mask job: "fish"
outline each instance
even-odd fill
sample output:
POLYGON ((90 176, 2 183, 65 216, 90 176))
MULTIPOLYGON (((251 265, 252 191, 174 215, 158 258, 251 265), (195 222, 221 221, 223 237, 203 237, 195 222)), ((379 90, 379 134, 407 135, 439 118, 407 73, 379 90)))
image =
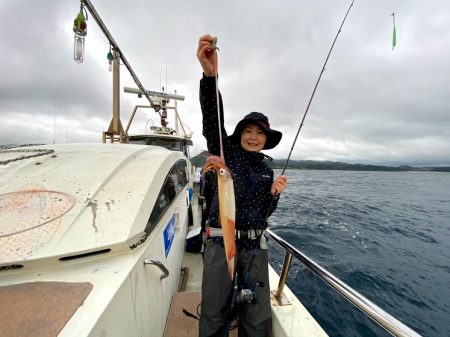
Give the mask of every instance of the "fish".
POLYGON ((219 211, 219 222, 221 226, 226 258, 230 279, 233 280, 235 271, 236 244, 235 239, 235 197, 233 180, 231 170, 226 165, 223 157, 215 156, 210 156, 207 160, 202 173, 204 174, 209 171, 215 171, 217 179, 218 185, 219 211))

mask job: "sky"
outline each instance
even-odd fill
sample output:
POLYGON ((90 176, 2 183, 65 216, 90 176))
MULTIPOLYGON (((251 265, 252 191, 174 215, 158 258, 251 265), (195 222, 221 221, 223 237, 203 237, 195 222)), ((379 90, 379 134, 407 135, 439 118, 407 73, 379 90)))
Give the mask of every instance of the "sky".
MULTIPOLYGON (((219 87, 224 99, 225 127, 230 135, 241 118, 253 110, 268 115, 272 127, 283 132, 281 144, 266 154, 278 159, 286 158, 331 45, 351 0, 213 1, 209 0, 171 1, 131 0, 127 1, 91 0, 130 64, 147 90, 160 91, 161 86, 186 98, 176 104, 183 123, 193 132, 193 155, 207 148, 201 132, 201 115, 198 93, 202 70, 196 58, 198 38, 207 32, 218 37, 219 57, 219 87)), ((450 1, 356 0, 335 45, 292 153, 292 160, 325 160, 369 164, 450 166, 450 16, 450 1), (397 45, 392 49, 392 12, 396 14, 397 45)), ((88 14, 85 59, 80 65, 73 60, 73 20, 79 10, 79 0, 0 0, 0 144, 101 142, 101 132, 107 130, 112 116, 112 74, 108 70, 109 44, 92 17, 88 14)), ((129 133, 143 133, 149 125, 159 124, 159 116, 152 110, 140 109, 129 133)), ((121 91, 121 124, 126 125, 135 105, 149 103, 145 99, 121 91)), ((137 87, 123 65, 121 71, 121 86, 137 87)))

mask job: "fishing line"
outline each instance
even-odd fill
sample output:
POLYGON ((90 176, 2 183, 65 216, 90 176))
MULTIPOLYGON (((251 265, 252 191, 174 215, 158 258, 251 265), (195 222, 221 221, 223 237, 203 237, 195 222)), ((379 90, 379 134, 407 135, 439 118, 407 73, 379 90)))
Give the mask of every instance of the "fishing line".
POLYGON ((221 158, 225 161, 223 149, 222 130, 221 120, 220 115, 220 104, 218 82, 218 57, 217 50, 219 50, 217 46, 217 40, 215 37, 211 42, 211 48, 213 49, 215 56, 214 75, 215 81, 216 101, 217 109, 217 113, 219 132, 219 138, 220 154, 221 158))

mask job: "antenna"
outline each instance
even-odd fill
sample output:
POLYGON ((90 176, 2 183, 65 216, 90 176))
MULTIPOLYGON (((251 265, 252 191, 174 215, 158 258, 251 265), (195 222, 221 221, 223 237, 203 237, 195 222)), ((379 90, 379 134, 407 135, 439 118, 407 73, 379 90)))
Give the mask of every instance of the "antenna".
POLYGON ((54 110, 53 126, 53 144, 55 144, 55 140, 56 126, 55 127, 56 121, 56 111, 54 110))

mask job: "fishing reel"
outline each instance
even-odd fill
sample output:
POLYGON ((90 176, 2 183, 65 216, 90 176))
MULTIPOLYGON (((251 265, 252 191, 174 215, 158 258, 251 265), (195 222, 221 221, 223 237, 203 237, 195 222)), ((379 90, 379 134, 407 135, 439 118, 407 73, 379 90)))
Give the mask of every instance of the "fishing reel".
POLYGON ((260 287, 264 287, 264 282, 256 282, 252 288, 241 288, 236 297, 236 301, 238 304, 245 303, 250 304, 254 304, 257 302, 256 298, 256 294, 258 286, 260 287))

